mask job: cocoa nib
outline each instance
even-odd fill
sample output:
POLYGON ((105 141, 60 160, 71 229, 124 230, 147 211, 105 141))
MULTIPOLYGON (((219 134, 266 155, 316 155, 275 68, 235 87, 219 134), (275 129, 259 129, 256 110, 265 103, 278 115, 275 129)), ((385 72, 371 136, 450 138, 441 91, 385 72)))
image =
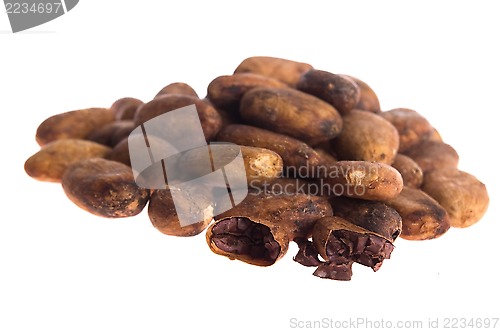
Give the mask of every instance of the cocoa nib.
POLYGON ((316 248, 312 242, 303 238, 297 238, 293 240, 297 243, 299 250, 297 254, 294 258, 295 261, 305 266, 317 266, 317 268, 313 274, 314 275, 323 278, 338 280, 343 280, 347 281, 351 279, 352 273, 352 267, 353 261, 347 258, 341 256, 332 258, 336 261, 323 262, 319 260, 318 256, 319 254, 316 248))
POLYGON ((335 263, 325 263, 321 265, 317 268, 313 274, 315 276, 322 278, 337 280, 343 281, 347 281, 351 280, 352 274, 352 267, 353 261, 347 261, 349 262, 339 264, 335 263))
POLYGON ((362 234, 347 230, 335 230, 330 236, 326 249, 326 253, 330 260, 335 262, 341 257, 345 259, 350 259, 360 264, 370 267, 375 271, 379 269, 384 259, 389 259, 394 247, 390 242, 374 234, 362 234))
POLYGON ((223 251, 237 255, 244 255, 256 259, 265 259, 274 262, 278 257, 280 250, 280 246, 274 239, 268 227, 264 225, 258 224, 253 222, 247 218, 234 217, 223 220, 213 227, 212 240, 217 247, 223 251))
POLYGON ((299 247, 299 251, 293 260, 305 266, 318 266, 313 275, 323 278, 338 280, 350 280, 352 275, 352 264, 355 262, 370 267, 375 271, 380 268, 384 259, 389 259, 394 247, 389 241, 373 234, 363 234, 347 230, 337 230, 332 232, 326 246, 326 254, 329 261, 323 262, 318 258, 319 252, 312 242, 306 239, 299 238, 295 240, 299 247))
POLYGON ((297 244, 299 248, 297 255, 292 259, 302 265, 310 267, 313 266, 318 266, 324 263, 317 258, 319 254, 316 248, 312 242, 304 238, 295 238, 294 240, 297 244))

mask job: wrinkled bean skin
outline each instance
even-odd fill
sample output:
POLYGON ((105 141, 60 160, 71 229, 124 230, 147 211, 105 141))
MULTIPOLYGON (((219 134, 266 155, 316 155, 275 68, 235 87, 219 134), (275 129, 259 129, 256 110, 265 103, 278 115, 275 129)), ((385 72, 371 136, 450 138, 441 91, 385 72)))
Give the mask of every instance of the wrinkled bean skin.
POLYGON ((318 196, 311 196, 299 193, 290 195, 285 193, 269 192, 259 191, 250 191, 245 199, 234 208, 216 216, 216 219, 227 217, 247 217, 251 219, 264 220, 270 225, 278 228, 287 235, 290 240, 296 237, 308 237, 316 220, 324 216, 332 215, 331 206, 326 198, 318 196))
MULTIPOLYGON (((144 142, 144 136, 140 135, 132 135, 128 137, 123 139, 110 151, 105 155, 105 159, 116 161, 120 162, 128 166, 131 166, 130 154, 129 149, 129 141, 135 141, 144 142)), ((151 135, 147 135, 148 143, 154 145, 159 149, 166 149, 170 147, 165 140, 151 135)))
MULTIPOLYGON (((150 120, 162 114, 187 106, 195 104, 205 137, 207 141, 211 141, 222 127, 222 120, 220 114, 208 103, 195 97, 186 95, 168 94, 157 98, 141 106, 138 111, 134 119, 136 126, 141 125, 150 120)), ((182 129, 182 124, 178 123, 171 123, 171 129, 182 129)))
POLYGON ((386 201, 385 203, 396 210, 402 218, 402 228, 401 237, 408 240, 424 240, 438 238, 448 231, 450 227, 450 220, 448 215, 444 208, 435 200, 430 196, 421 190, 407 187, 404 187, 399 196, 391 200, 386 201))
POLYGON ((347 75, 342 75, 354 81, 358 87, 360 91, 360 98, 358 102, 353 109, 357 109, 374 113, 380 113, 381 111, 379 100, 376 94, 372 88, 365 82, 355 77, 347 75))
POLYGON ((316 70, 311 70, 302 76, 298 84, 297 88, 302 91, 317 97, 332 105, 340 113, 344 115, 353 110, 360 100, 360 89, 353 80, 345 76, 334 74, 326 71, 316 70))
POLYGON ((128 166, 131 166, 130 156, 128 144, 128 138, 124 138, 116 145, 105 155, 105 158, 109 160, 120 162, 128 166))
MULTIPOLYGON (((195 197, 190 201, 182 202, 177 201, 174 203, 170 188, 168 189, 156 190, 152 193, 148 207, 148 213, 150 220, 155 228, 159 230, 163 234, 182 237, 196 236, 206 229, 212 220, 212 216, 211 211, 213 211, 212 203, 209 200, 208 195, 204 195, 204 193, 200 192, 199 196, 195 197), (207 213, 205 218, 196 223, 188 225, 181 225, 176 209, 176 204, 185 204, 193 204, 202 210, 206 209, 208 213, 207 213)), ((178 190, 174 188, 171 190, 178 190)), ((184 199, 186 197, 180 196, 184 199)))
POLYGON ((109 147, 90 141, 75 139, 61 139, 52 142, 46 145, 38 152, 29 158, 25 163, 24 167, 27 174, 32 177, 41 181, 56 182, 60 182, 63 175, 67 168, 72 164, 80 161, 86 159, 98 157, 103 157, 111 151, 109 147))
POLYGON ((62 186, 68 198, 81 208, 95 215, 108 218, 120 218, 133 216, 139 214, 143 209, 147 203, 149 198, 149 191, 138 187, 135 183, 132 171, 129 167, 121 163, 99 158, 92 158, 75 163, 68 167, 62 179, 62 186))
POLYGON ((424 173, 436 169, 454 168, 458 167, 459 156, 455 149, 449 145, 443 142, 427 140, 407 150, 406 155, 411 158, 417 163, 424 173))
POLYGON ((120 121, 123 120, 133 120, 135 116, 137 109, 144 103, 140 100, 135 98, 129 97, 124 97, 126 98, 121 98, 115 101, 110 108, 115 115, 116 120, 120 121))
POLYGON ((342 218, 356 225, 376 234, 393 243, 401 233, 402 223, 401 216, 392 208, 381 202, 341 197, 335 197, 330 200, 334 215, 342 218))
MULTIPOLYGON (((207 147, 203 147, 185 152, 177 161, 177 169, 182 169, 182 175, 186 181, 204 176, 212 172, 212 167, 207 162, 207 157, 211 154, 212 158, 216 159, 218 165, 225 165, 225 173, 230 172, 231 177, 246 178, 245 186, 249 185, 258 187, 280 177, 283 171, 283 160, 277 153, 271 150, 261 148, 235 145, 225 146, 227 145, 210 144, 210 153, 207 147), (233 167, 232 163, 240 152, 244 167, 243 173, 239 166, 233 167)), ((235 184, 233 184, 232 190, 235 184)))
POLYGON ((434 133, 434 129, 428 121, 421 115, 414 110, 403 108, 399 108, 379 113, 379 115, 388 121, 391 122, 398 131, 400 140, 399 152, 406 153, 408 150, 426 140, 434 133))
POLYGON ((477 223, 486 213, 489 203, 489 196, 485 185, 471 174, 461 171, 455 168, 436 169, 425 174, 422 190, 434 198, 448 213, 452 227, 465 228, 477 223))
POLYGON ((245 121, 260 127, 293 137, 312 145, 326 141, 337 136, 342 131, 342 119, 339 113, 329 104, 315 97, 293 89, 285 88, 261 88, 257 87, 249 91, 243 96, 240 106, 240 114, 245 121))
POLYGON ((322 162, 320 163, 324 165, 335 163, 339 160, 330 152, 332 151, 328 150, 327 150, 322 147, 315 147, 314 150, 317 154, 318 153, 321 158, 322 162))
POLYGON ((190 96, 195 98, 199 98, 198 94, 196 92, 192 87, 185 83, 180 82, 176 82, 167 85, 158 92, 154 98, 155 99, 162 96, 175 94, 178 95, 183 95, 190 96))
POLYGON ((119 143, 123 139, 128 137, 129 135, 136 127, 134 121, 130 120, 121 120, 110 123, 91 132, 85 139, 91 141, 98 143, 108 146, 113 147, 119 143))
POLYGON ((114 121, 116 117, 113 110, 105 108, 89 108, 62 113, 50 117, 41 123, 37 129, 36 135, 36 139, 39 145, 43 146, 51 142, 62 139, 83 139, 89 135, 94 130, 114 121))
MULTIPOLYGON (((393 240, 388 240, 377 233, 366 229, 338 216, 331 216, 322 218, 318 220, 313 230, 312 238, 314 247, 324 260, 325 262, 318 261, 316 271, 312 274, 318 277, 337 280, 350 280, 352 275, 352 264, 355 262, 370 267, 376 272, 381 266, 384 260, 389 258, 394 248, 392 244, 393 240)), ((298 262, 301 262, 303 257, 299 257, 298 262)), ((311 262, 311 259, 306 259, 307 263, 311 262)), ((299 244, 299 248, 304 245, 303 244, 299 244)))
POLYGON ((295 87, 302 74, 312 69, 311 65, 286 59, 272 57, 258 56, 246 58, 237 68, 233 73, 253 73, 272 78, 283 82, 291 87, 295 87))
POLYGON ((286 84, 280 81, 267 77, 256 74, 248 73, 237 73, 229 76, 220 76, 214 79, 209 85, 207 89, 207 95, 211 102, 218 108, 236 113, 238 111, 241 99, 245 93, 254 88, 259 87, 282 88, 286 87, 286 84))
POLYGON ((419 165, 415 161, 409 157, 402 154, 398 154, 395 158, 392 167, 399 171, 402 176, 404 185, 409 187, 416 188, 420 188, 423 181, 423 172, 419 165))
POLYGON ((215 217, 216 222, 208 228, 206 235, 207 242, 210 248, 214 253, 225 256, 231 259, 237 259, 250 264, 262 266, 270 266, 286 254, 290 240, 296 237, 308 237, 312 231, 315 221, 324 216, 331 215, 331 208, 326 198, 301 194, 293 195, 282 194, 275 192, 254 191, 249 193, 247 197, 236 207, 215 217), (269 255, 252 255, 247 252, 238 252, 236 244, 252 235, 248 234, 239 239, 231 238, 229 234, 235 234, 236 230, 218 230, 221 226, 232 228, 236 224, 245 223, 245 229, 249 227, 260 228, 259 233, 267 234, 259 242, 259 237, 253 237, 253 247, 260 245, 260 251, 267 249, 269 255), (226 222, 233 220, 225 226, 218 224, 226 222), (219 238, 225 233, 226 240, 219 238))
POLYGON ((316 183, 323 188, 322 192, 330 192, 330 195, 340 196, 344 196, 369 200, 387 200, 397 197, 403 188, 403 180, 400 173, 395 169, 388 165, 380 163, 361 161, 340 161, 333 164, 329 164, 326 168, 322 168, 316 183))
POLYGON ((321 156, 311 147, 305 143, 301 141, 288 136, 276 133, 263 129, 251 126, 235 124, 229 125, 221 130, 217 137, 217 141, 234 143, 239 145, 259 147, 271 150, 279 154, 283 160, 285 169, 290 168, 296 169, 303 168, 310 169, 321 164, 322 160, 321 156))
POLYGON ((216 254, 227 257, 232 260, 238 260, 250 264, 258 266, 268 266, 272 265, 278 260, 285 255, 288 249, 289 241, 286 233, 279 231, 279 228, 271 226, 267 221, 243 216, 234 216, 217 219, 207 230, 206 235, 206 239, 210 249, 216 254))
POLYGON ((376 115, 365 111, 354 110, 343 116, 343 130, 332 142, 332 147, 339 159, 344 160, 360 160, 378 162, 392 164, 399 148, 399 136, 397 130, 391 123, 376 115))

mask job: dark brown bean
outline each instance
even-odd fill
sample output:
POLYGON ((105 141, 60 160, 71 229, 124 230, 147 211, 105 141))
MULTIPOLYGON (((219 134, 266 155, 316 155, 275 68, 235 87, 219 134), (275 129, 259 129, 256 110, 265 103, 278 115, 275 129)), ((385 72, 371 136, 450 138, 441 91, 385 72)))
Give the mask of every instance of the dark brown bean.
POLYGON ((317 178, 317 185, 322 187, 321 192, 328 192, 332 195, 337 196, 344 196, 369 200, 386 200, 391 199, 399 195, 403 187, 403 181, 400 173, 395 169, 388 165, 380 163, 361 161, 340 161, 336 163, 327 165, 318 169, 319 180, 317 178))
POLYGON ((39 151, 29 158, 25 163, 24 167, 27 174, 32 177, 41 181, 60 182, 63 175, 67 168, 72 164, 80 161, 86 159, 98 157, 103 157, 111 151, 109 147, 90 141, 75 139, 61 139, 53 142, 46 145, 39 151))
POLYGON ((121 98, 115 101, 110 108, 114 112, 116 120, 120 121, 121 120, 133 120, 135 116, 137 109, 144 103, 140 100, 135 98, 128 97, 124 97, 126 98, 121 98))
POLYGON ((217 141, 224 142, 231 142, 240 145, 251 146, 269 149, 279 154, 282 158, 284 163, 285 171, 298 173, 298 170, 304 169, 305 171, 310 173, 313 168, 321 164, 322 160, 319 154, 311 147, 305 143, 291 137, 255 127, 235 124, 236 125, 229 125, 221 130, 217 137, 217 141))
POLYGON ((291 195, 259 191, 261 192, 250 192, 246 198, 238 205, 232 209, 216 217, 216 221, 207 231, 206 237, 210 248, 213 252, 233 259, 237 259, 250 264, 268 266, 273 264, 286 253, 290 239, 309 236, 316 220, 327 215, 331 215, 331 208, 327 199, 303 194, 291 195))
POLYGON ((400 138, 399 152, 405 153, 411 148, 428 139, 429 136, 432 135, 434 129, 428 121, 421 115, 414 110, 403 108, 397 108, 378 114, 393 124, 398 131, 400 138))
POLYGON ((116 145, 122 140, 128 136, 136 127, 134 121, 130 120, 123 120, 121 121, 116 121, 108 124, 104 126, 92 131, 86 138, 88 140, 105 145, 112 147, 116 145))
POLYGON ((131 168, 121 163, 99 158, 93 158, 84 160, 69 166, 62 179, 62 186, 68 198, 81 208, 91 213, 102 217, 111 218, 118 218, 134 216, 140 213, 146 205, 149 198, 149 191, 138 187, 135 183, 131 168))
POLYGON ((409 187, 416 188, 420 188, 423 180, 423 172, 419 165, 415 161, 409 157, 402 154, 397 154, 392 165, 392 166, 399 171, 402 176, 404 185, 409 187))
POLYGON ((370 86, 365 82, 355 77, 347 75, 341 75, 347 77, 354 81, 360 90, 360 98, 358 102, 354 108, 360 110, 367 111, 375 113, 380 113, 381 111, 379 100, 376 94, 370 86))
POLYGON ((407 187, 404 187, 399 196, 393 199, 384 202, 393 208, 399 213, 402 218, 402 228, 401 237, 408 240, 422 240, 438 238, 448 231, 450 225, 449 216, 443 207, 435 200, 430 196, 421 190, 407 187))
MULTIPOLYGON (((169 94, 153 100, 141 106, 136 114, 135 121, 136 126, 141 125, 150 120, 162 114, 187 106, 194 104, 197 110, 201 125, 207 141, 211 141, 222 127, 222 120, 220 114, 209 104, 204 101, 192 96, 185 95, 169 94)), ((185 124, 179 123, 171 123, 169 130, 185 130, 185 124)))
POLYGON ((37 129, 36 135, 36 139, 39 145, 43 146, 51 142, 62 139, 83 139, 89 135, 92 131, 114 121, 116 116, 112 110, 105 108, 90 108, 88 109, 84 109, 72 111, 55 115, 50 117, 41 123, 37 129))
POLYGON ((340 160, 360 160, 378 162, 392 164, 399 148, 399 136, 397 130, 391 123, 376 115, 365 111, 354 110, 343 116, 343 130, 332 142, 333 149, 340 160))
POLYGON ((222 109, 233 112, 238 112, 240 101, 244 94, 255 87, 264 87, 279 88, 286 87, 286 84, 282 82, 269 77, 251 73, 238 73, 228 76, 220 76, 214 79, 209 85, 207 89, 208 97, 215 106, 222 109))
POLYGON ((356 225, 376 234, 381 237, 392 243, 401 234, 402 228, 402 222, 401 217, 396 210, 381 202, 341 197, 335 197, 330 200, 334 215, 342 218, 356 225))
POLYGON ((326 141, 338 135, 342 129, 342 119, 339 113, 329 104, 315 97, 293 89, 286 88, 254 88, 246 93, 241 100, 240 111, 242 118, 249 123, 293 137, 312 145, 326 141))
MULTIPOLYGON (((206 146, 188 151, 178 158, 177 163, 177 168, 182 170, 182 175, 186 181, 204 176, 212 172, 212 166, 207 161, 209 154, 216 161, 218 165, 226 165, 226 173, 229 168, 232 176, 247 180, 240 184, 246 186, 260 187, 280 177, 283 171, 283 160, 277 153, 271 150, 255 147, 221 144, 210 144, 210 150, 206 146), (245 169, 239 169, 238 167, 228 166, 240 154, 245 169)), ((233 184, 232 189, 235 189, 234 186, 239 184, 233 184)))
POLYGON ((265 220, 266 225, 278 228, 287 235, 290 240, 296 237, 309 237, 316 220, 324 216, 332 215, 330 204, 326 198, 318 196, 313 196, 306 194, 296 193, 289 195, 285 193, 271 192, 266 192, 261 189, 256 191, 250 191, 243 201, 233 208, 217 216, 216 220, 226 217, 247 217, 253 220, 265 220))
MULTIPOLYGON (((313 274, 318 277, 337 280, 350 280, 352 275, 352 264, 355 262, 370 267, 375 271, 379 269, 385 259, 389 259, 394 248, 392 238, 388 239, 378 233, 359 226, 349 221, 337 216, 331 216, 319 219, 314 227, 312 238, 314 246, 312 246, 306 242, 299 243, 299 254, 294 259, 300 263, 305 262, 305 266, 318 266, 316 270, 313 274), (314 260, 315 251, 320 254, 324 261, 314 260)), ((368 217, 361 213, 356 220, 360 223, 368 225, 371 222, 365 222, 359 218, 368 217)), ((397 223, 398 219, 392 219, 397 223)))
POLYGON ((322 147, 315 147, 314 149, 320 156, 322 160, 321 164, 324 165, 335 163, 339 160, 331 153, 331 148, 329 149, 328 150, 322 147))
POLYGON ((115 161, 120 162, 128 166, 131 166, 131 164, 128 143, 128 138, 123 138, 118 144, 113 147, 111 151, 108 152, 105 156, 106 159, 115 161))
POLYGON ((285 233, 273 232, 274 228, 272 228, 263 220, 258 220, 237 216, 235 217, 226 217, 218 220, 207 230, 206 237, 210 248, 214 253, 225 256, 231 259, 237 259, 249 264, 261 266, 269 266, 273 264, 285 254, 288 248, 288 239, 285 233))
POLYGON ((164 87, 158 92, 154 98, 162 97, 162 96, 175 94, 179 95, 183 95, 190 96, 195 98, 199 98, 198 94, 196 92, 192 87, 185 83, 180 82, 176 82, 174 83, 168 84, 168 85, 164 87))
MULTIPOLYGON (((189 197, 182 195, 176 197, 177 201, 174 202, 170 188, 168 189, 156 190, 151 194, 151 198, 148 207, 148 215, 154 227, 164 234, 169 235, 186 237, 189 236, 194 236, 200 233, 206 229, 212 220, 213 205, 209 198, 210 196, 203 189, 196 192, 196 197, 189 197), (179 219, 176 208, 176 204, 187 206, 195 206, 197 211, 206 211, 200 221, 192 224, 182 225, 179 219)), ((179 190, 174 188, 171 190, 179 190)))
POLYGON ((483 217, 487 210, 489 203, 489 196, 485 185, 471 174, 461 171, 455 168, 436 169, 425 174, 422 189, 439 203, 447 212, 450 218, 450 223, 452 227, 456 227, 463 228, 468 227, 476 223, 483 217))
POLYGON ((406 154, 418 164, 424 173, 434 169, 456 168, 458 166, 459 158, 458 154, 454 148, 443 142, 427 140, 406 151, 406 154))
POLYGON ((343 115, 354 109, 360 99, 360 92, 359 88, 353 80, 344 76, 331 73, 326 71, 316 70, 313 69, 303 75, 300 80, 297 86, 298 89, 307 93, 315 96, 327 102, 335 107, 335 109, 343 115))
POLYGON ((292 87, 295 87, 302 74, 313 68, 311 65, 286 59, 262 56, 253 56, 255 57, 250 57, 242 61, 240 65, 236 68, 235 73, 254 73, 273 78, 281 81, 292 87))

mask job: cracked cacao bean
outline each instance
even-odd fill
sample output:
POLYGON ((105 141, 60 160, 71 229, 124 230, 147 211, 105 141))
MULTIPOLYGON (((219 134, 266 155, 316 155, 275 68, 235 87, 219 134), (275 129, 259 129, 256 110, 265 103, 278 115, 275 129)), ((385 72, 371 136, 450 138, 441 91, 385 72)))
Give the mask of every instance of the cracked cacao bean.
MULTIPOLYGON (((337 216, 324 217, 318 220, 313 230, 312 240, 313 246, 307 241, 299 242, 299 254, 293 259, 302 264, 308 266, 318 266, 313 275, 318 277, 337 280, 350 280, 352 276, 352 266, 354 262, 370 267, 376 272, 381 267, 382 263, 385 259, 389 259, 394 248, 392 236, 388 238, 377 231, 378 226, 362 219, 365 217, 362 212, 355 220, 362 224, 369 225, 374 231, 359 226, 337 216), (316 259, 318 252, 323 260, 316 259)), ((398 219, 396 218, 385 223, 384 227, 379 231, 386 234, 387 228, 397 228, 398 219), (396 225, 387 226, 392 221, 396 221, 396 225)))
POLYGON ((275 227, 270 226, 266 220, 262 220, 245 217, 236 217, 227 217, 217 220, 207 231, 207 240, 211 249, 214 253, 228 257, 232 260, 236 259, 249 264, 261 266, 269 266, 273 264, 285 254, 288 248, 289 240, 285 233, 277 231, 275 227))
POLYGON ((374 233, 392 243, 396 240, 401 233, 402 229, 402 221, 401 217, 396 210, 381 202, 341 197, 334 197, 330 200, 333 210, 333 214, 374 233))
POLYGON ((290 239, 297 237, 309 237, 316 220, 326 215, 331 215, 331 208, 326 198, 302 194, 290 195, 266 192, 259 192, 250 192, 242 202, 232 209, 217 216, 215 223, 208 228, 206 235, 208 245, 214 253, 255 265, 268 266, 273 264, 286 253, 290 239))
POLYGON ((297 193, 290 195, 283 193, 260 190, 250 191, 246 197, 241 203, 229 210, 215 217, 218 218, 240 216, 265 220, 270 225, 274 225, 287 235, 291 241, 296 237, 308 237, 311 233, 315 221, 324 216, 332 215, 332 210, 327 198, 319 196, 297 193))

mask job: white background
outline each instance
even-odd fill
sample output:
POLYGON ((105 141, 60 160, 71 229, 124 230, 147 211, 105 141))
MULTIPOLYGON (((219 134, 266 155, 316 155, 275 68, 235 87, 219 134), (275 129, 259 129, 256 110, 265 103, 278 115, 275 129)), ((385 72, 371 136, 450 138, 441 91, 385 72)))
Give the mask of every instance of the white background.
POLYGON ((429 318, 464 317, 472 318, 500 317, 498 258, 499 217, 498 202, 498 168, 493 158, 498 152, 499 79, 500 75, 498 45, 500 25, 494 1, 445 2, 271 1, 112 1, 82 0, 72 11, 58 19, 20 34, 11 34, 6 13, 0 12, 0 86, 2 171, 0 233, 0 331, 199 331, 289 331, 291 318, 306 320, 367 318, 373 320, 423 320, 425 327, 429 318), (130 219, 110 220, 94 217, 71 204, 58 184, 38 182, 28 177, 23 170, 24 161, 39 149, 34 137, 39 122, 54 114, 79 108, 109 106, 114 100, 127 95, 149 101, 163 85, 180 80, 191 84, 202 97, 209 82, 217 76, 231 73, 244 58, 254 55, 277 56, 310 63, 317 68, 356 76, 368 82, 378 94, 384 111, 396 107, 414 108, 427 117, 461 156, 460 168, 472 173, 487 184, 491 199, 489 211, 479 224, 467 229, 452 229, 440 239, 421 242, 398 240, 393 255, 377 273, 357 265, 351 282, 324 281, 311 275, 314 269, 303 267, 292 261, 295 245, 284 258, 272 267, 258 268, 211 254, 202 235, 192 238, 167 237, 154 229, 145 213, 130 219))

